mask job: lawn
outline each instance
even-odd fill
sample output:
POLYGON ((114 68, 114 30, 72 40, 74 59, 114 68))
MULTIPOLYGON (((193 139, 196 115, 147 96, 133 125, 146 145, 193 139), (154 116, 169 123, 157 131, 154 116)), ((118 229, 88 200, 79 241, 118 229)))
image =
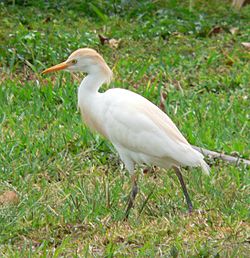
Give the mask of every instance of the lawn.
POLYGON ((188 216, 185 200, 177 178, 172 170, 137 168, 139 176, 139 193, 128 221, 123 220, 130 187, 130 179, 111 143, 89 130, 82 122, 77 107, 77 87, 84 75, 60 72, 52 75, 40 76, 43 69, 63 61, 72 52, 81 47, 92 47, 102 54, 115 74, 111 85, 102 87, 102 92, 109 87, 119 87, 129 89, 142 95, 165 110, 191 144, 213 150, 249 159, 250 154, 249 141, 249 106, 250 51, 240 43, 249 42, 250 28, 250 4, 238 11, 232 9, 229 1, 175 1, 171 0, 145 1, 56 1, 20 1, 0 1, 0 201, 0 257, 205 257, 249 257, 250 248, 249 191, 250 184, 249 167, 242 164, 237 166, 218 160, 206 159, 211 167, 211 176, 206 176, 198 169, 183 168, 184 177, 196 211, 188 216), (117 47, 100 43, 98 34, 121 41, 117 47), (16 197, 2 200, 7 191, 16 192, 16 197))

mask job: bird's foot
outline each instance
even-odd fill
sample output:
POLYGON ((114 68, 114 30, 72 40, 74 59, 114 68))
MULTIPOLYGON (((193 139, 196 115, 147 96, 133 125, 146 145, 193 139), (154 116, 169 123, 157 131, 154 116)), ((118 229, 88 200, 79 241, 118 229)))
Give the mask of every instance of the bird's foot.
POLYGON ((190 203, 188 206, 188 213, 191 215, 194 211, 192 204, 190 203))

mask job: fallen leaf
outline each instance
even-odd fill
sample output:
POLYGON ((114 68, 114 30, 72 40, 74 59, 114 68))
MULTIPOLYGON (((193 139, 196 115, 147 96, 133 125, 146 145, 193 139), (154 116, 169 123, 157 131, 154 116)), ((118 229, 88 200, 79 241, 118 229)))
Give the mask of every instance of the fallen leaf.
POLYGON ((151 167, 147 167, 143 169, 143 174, 146 174, 144 175, 149 174, 153 174, 155 179, 156 177, 157 167, 155 166, 151 167))
POLYGON ((208 36, 210 36, 221 33, 222 31, 223 33, 223 28, 219 26, 216 26, 214 27, 209 31, 208 36))
POLYGON ((110 39, 109 42, 108 42, 111 48, 118 48, 121 40, 120 39, 118 40, 114 39, 110 39))
POLYGON ((43 23, 47 23, 51 21, 51 17, 50 16, 46 17, 43 21, 43 23))
POLYGON ((226 62, 226 65, 231 66, 235 63, 230 59, 229 58, 226 62))
POLYGON ((102 45, 103 45, 109 41, 109 38, 106 37, 102 35, 98 34, 99 39, 102 45))
POLYGON ((20 201, 19 200, 17 193, 13 191, 8 191, 4 192, 1 196, 0 194, 0 205, 11 204, 16 204, 20 201))
POLYGON ((160 95, 160 105, 159 106, 161 110, 165 112, 165 101, 167 97, 167 93, 165 92, 161 92, 160 95))
POLYGON ((246 48, 249 50, 250 50, 250 43, 248 42, 242 42, 241 44, 246 48))
POLYGON ((229 30, 232 35, 238 34, 239 30, 239 28, 235 27, 231 28, 229 30))
POLYGON ((117 39, 119 40, 115 39, 111 38, 111 39, 105 36, 99 34, 98 36, 101 44, 103 45, 106 44, 110 46, 112 48, 118 48, 121 41, 121 39, 117 39))

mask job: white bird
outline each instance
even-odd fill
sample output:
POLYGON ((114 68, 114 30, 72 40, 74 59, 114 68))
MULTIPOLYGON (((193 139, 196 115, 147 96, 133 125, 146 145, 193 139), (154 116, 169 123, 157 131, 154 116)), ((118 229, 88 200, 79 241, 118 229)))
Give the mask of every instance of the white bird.
POLYGON ((181 174, 180 166, 201 167, 206 174, 209 174, 209 167, 206 163, 202 154, 193 149, 169 117, 155 105, 143 97, 135 93, 125 89, 117 88, 110 89, 103 93, 97 92, 103 83, 109 83, 112 78, 112 72, 101 55, 94 50, 89 48, 83 48, 75 51, 64 62, 44 70, 42 74, 60 70, 64 70, 74 72, 84 72, 88 74, 81 83, 78 89, 78 105, 80 109, 83 120, 91 129, 99 133, 111 141, 125 165, 131 176, 132 188, 126 213, 127 218, 130 210, 133 205, 138 189, 136 176, 134 172, 136 162, 140 164, 144 163, 165 168, 173 167, 177 175, 183 190, 188 206, 189 212, 192 212, 193 207, 181 174))

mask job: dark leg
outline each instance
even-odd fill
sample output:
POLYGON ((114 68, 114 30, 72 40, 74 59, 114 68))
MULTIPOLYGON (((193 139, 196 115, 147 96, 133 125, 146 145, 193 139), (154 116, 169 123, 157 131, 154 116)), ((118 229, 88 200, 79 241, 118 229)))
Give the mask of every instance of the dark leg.
POLYGON ((134 201, 138 192, 138 189, 136 177, 134 174, 131 178, 132 184, 132 190, 130 194, 127 207, 125 215, 125 219, 127 219, 129 215, 130 209, 133 207, 134 201))
POLYGON ((182 176, 180 168, 176 167, 174 167, 175 172, 178 178, 182 188, 183 192, 185 196, 186 201, 188 206, 189 213, 192 213, 193 209, 193 206, 191 200, 187 191, 187 189, 182 176))

